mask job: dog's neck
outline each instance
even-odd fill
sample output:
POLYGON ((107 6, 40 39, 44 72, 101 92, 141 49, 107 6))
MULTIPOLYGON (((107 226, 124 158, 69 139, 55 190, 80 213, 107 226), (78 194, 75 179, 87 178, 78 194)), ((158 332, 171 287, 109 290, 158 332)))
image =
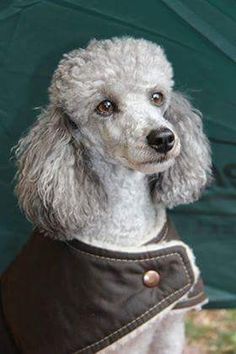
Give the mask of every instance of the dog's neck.
POLYGON ((97 152, 90 153, 91 163, 95 172, 102 182, 108 198, 108 207, 106 213, 92 225, 84 228, 82 232, 75 236, 80 240, 96 246, 113 249, 122 249, 125 247, 134 247, 141 245, 155 237, 161 231, 166 219, 165 209, 163 205, 157 205, 153 203, 150 191, 147 175, 110 162, 97 152))

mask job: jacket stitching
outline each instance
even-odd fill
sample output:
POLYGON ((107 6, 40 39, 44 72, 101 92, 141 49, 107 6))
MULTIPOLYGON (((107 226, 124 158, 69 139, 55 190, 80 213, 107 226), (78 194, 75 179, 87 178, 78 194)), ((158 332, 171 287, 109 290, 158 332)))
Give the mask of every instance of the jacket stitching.
MULTIPOLYGON (((141 262, 149 260, 154 260, 160 258, 164 258, 168 257, 172 255, 180 255, 176 252, 174 252, 167 255, 158 256, 154 256, 149 258, 137 259, 139 258, 134 259, 130 259, 114 258, 107 256, 102 256, 94 254, 91 253, 87 251, 83 251, 72 246, 66 241, 65 242, 69 248, 76 252, 87 255, 91 257, 100 259, 107 260, 115 262, 141 262)), ((148 252, 156 252, 161 250, 165 250, 172 247, 167 247, 162 249, 156 250, 152 250, 148 252)), ((178 246, 185 247, 181 245, 180 245, 178 246)))
POLYGON ((143 319, 152 311, 156 308, 158 309, 162 303, 167 301, 170 298, 177 294, 183 290, 187 287, 188 287, 190 283, 187 283, 184 287, 178 290, 171 294, 166 298, 162 300, 157 304, 155 305, 145 312, 138 317, 119 329, 109 335, 94 343, 90 345, 75 352, 74 354, 77 354, 96 346, 97 346, 106 340, 113 337, 118 333, 120 332, 121 333, 128 327, 132 324, 135 323, 137 323, 139 319, 143 318, 143 319))
MULTIPOLYGON (((166 302, 167 300, 171 298, 185 289, 190 285, 191 285, 191 278, 182 258, 182 256, 177 253, 172 253, 172 254, 154 257, 143 260, 139 260, 142 261, 149 260, 153 259, 164 258, 174 255, 178 256, 182 265, 184 269, 184 271, 188 280, 186 285, 168 296, 162 300, 157 304, 156 304, 135 319, 130 322, 109 335, 90 345, 75 352, 74 353, 74 354, 78 354, 84 352, 84 351, 97 346, 108 339, 114 337, 117 333, 121 333, 125 331, 130 325, 135 324, 141 319, 145 319, 145 317, 147 317, 149 313, 155 309, 158 309, 162 303, 166 302)), ((89 254, 89 255, 94 256, 96 255, 89 254)), ((79 251, 84 253, 83 251, 77 250, 79 251)), ((128 261, 126 260, 120 260, 123 261, 128 261)), ((131 261, 135 261, 137 260, 133 260, 131 261)), ((119 258, 118 261, 120 261, 119 258)), ((98 257, 100 256, 95 256, 98 257)), ((110 259, 113 260, 115 259, 110 259)))

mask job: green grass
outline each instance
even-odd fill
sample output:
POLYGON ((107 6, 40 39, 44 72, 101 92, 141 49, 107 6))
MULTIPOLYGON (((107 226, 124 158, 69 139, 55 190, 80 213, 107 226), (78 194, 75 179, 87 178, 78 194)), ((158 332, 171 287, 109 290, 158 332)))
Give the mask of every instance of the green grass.
POLYGON ((199 349, 199 353, 204 354, 236 354, 236 310, 222 310, 214 311, 210 310, 206 310, 198 313, 194 313, 188 316, 186 324, 186 332, 189 345, 199 349))

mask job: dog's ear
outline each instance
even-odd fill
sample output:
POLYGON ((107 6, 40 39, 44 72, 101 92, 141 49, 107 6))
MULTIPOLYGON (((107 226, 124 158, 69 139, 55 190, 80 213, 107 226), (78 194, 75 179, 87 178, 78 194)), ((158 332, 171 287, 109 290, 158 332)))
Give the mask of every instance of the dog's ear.
POLYGON ((180 155, 176 159, 174 165, 167 170, 160 174, 154 189, 154 198, 164 203, 167 207, 171 208, 177 205, 182 204, 190 203, 198 199, 205 186, 211 181, 211 155, 209 143, 207 138, 203 131, 201 116, 200 112, 192 107, 191 103, 180 93, 173 93, 169 107, 165 115, 165 117, 173 126, 180 139, 181 147, 180 155))
POLYGON ((35 124, 26 136, 20 140, 15 150, 16 154, 18 169, 17 176, 18 182, 16 187, 16 191, 20 205, 28 218, 36 225, 50 233, 58 233, 57 237, 71 237, 82 228, 85 224, 93 221, 101 211, 104 205, 105 195, 103 188, 98 178, 94 173, 89 166, 89 160, 85 149, 82 144, 73 140, 70 130, 65 122, 65 117, 60 108, 54 108, 52 104, 39 117, 35 124))

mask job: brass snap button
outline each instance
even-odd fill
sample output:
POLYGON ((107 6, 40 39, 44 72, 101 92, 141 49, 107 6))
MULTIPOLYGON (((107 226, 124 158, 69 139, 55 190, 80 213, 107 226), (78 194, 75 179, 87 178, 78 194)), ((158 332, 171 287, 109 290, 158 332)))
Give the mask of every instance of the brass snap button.
POLYGON ((148 287, 155 287, 159 284, 160 278, 160 276, 158 272, 153 270, 148 270, 150 271, 145 272, 143 278, 144 285, 148 287))

